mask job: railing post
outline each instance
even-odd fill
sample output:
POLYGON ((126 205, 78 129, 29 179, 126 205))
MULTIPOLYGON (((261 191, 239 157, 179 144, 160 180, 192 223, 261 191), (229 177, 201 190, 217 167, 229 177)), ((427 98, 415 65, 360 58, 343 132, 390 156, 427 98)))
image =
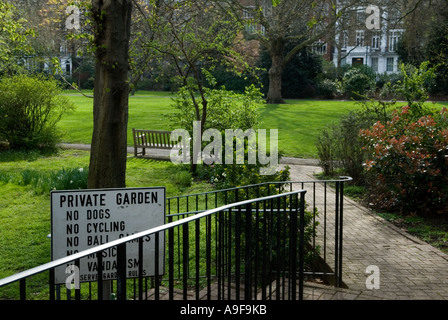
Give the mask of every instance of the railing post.
POLYGON ((49 283, 50 293, 49 291, 50 296, 49 297, 50 301, 54 301, 55 299, 55 273, 54 268, 49 270, 49 283))
POLYGON ((206 269, 207 289, 207 300, 211 300, 211 243, 212 239, 211 234, 212 221, 211 216, 209 216, 205 219, 207 220, 206 225, 206 269))
POLYGON ((127 295, 126 288, 126 243, 125 243, 118 245, 117 250, 117 300, 126 300, 126 293, 127 295))
POLYGON ((298 216, 298 194, 290 195, 290 236, 290 269, 289 273, 291 278, 290 281, 289 294, 292 300, 296 300, 297 263, 297 243, 298 239, 297 235, 298 231, 297 228, 298 228, 297 224, 298 216))
MULTIPOLYGON (((174 228, 170 228, 168 231, 168 264, 169 272, 168 270, 169 284, 169 300, 173 300, 174 298, 174 228)), ((168 223, 171 223, 173 220, 172 216, 168 216, 168 223)))
POLYGON ((182 264, 183 276, 183 300, 187 300, 188 287, 189 267, 189 228, 188 223, 184 223, 183 226, 182 234, 183 242, 182 251, 183 251, 182 255, 183 257, 182 261, 183 265, 182 264))
MULTIPOLYGON (((160 289, 159 268, 159 251, 160 237, 159 233, 155 233, 154 235, 155 249, 154 258, 154 262, 155 266, 154 267, 154 271, 155 299, 158 300, 160 299, 160 289)), ((139 264, 142 265, 142 263, 139 264)))
POLYGON ((340 184, 337 180, 336 184, 335 197, 335 268, 334 272, 335 276, 334 286, 338 288, 339 282, 339 230, 339 199, 340 201, 339 192, 339 188, 340 184))
MULTIPOLYGON (((79 288, 75 288, 75 300, 79 301, 80 299, 81 301, 81 291, 80 286, 79 288)), ((80 266, 80 259, 78 259, 75 261, 75 265, 78 270, 79 270, 80 266)))
POLYGON ((301 192, 300 203, 300 228, 299 233, 300 231, 299 244, 299 300, 303 300, 304 275, 304 250, 305 234, 304 236, 305 230, 305 192, 301 192))
POLYGON ((338 279, 339 283, 338 284, 339 287, 342 287, 342 273, 343 265, 342 267, 343 253, 343 207, 344 199, 343 201, 344 195, 344 181, 340 181, 340 188, 339 192, 340 200, 339 207, 340 205, 339 212, 339 217, 340 221, 339 226, 340 230, 339 231, 339 247, 340 245, 339 254, 339 262, 338 279))
POLYGON ((26 299, 26 279, 21 279, 20 282, 20 299, 21 301, 25 301, 26 299))
POLYGON ((245 229, 246 237, 245 266, 245 300, 252 300, 252 213, 252 207, 250 202, 246 206, 246 216, 245 223, 246 227, 245 229))
POLYGON ((143 238, 140 238, 138 242, 138 262, 139 260, 138 273, 139 280, 138 284, 139 298, 140 301, 143 300, 143 238))
MULTIPOLYGON (((200 221, 196 219, 195 228, 195 270, 196 276, 195 280, 196 280, 195 286, 196 296, 196 300, 199 300, 200 286, 199 287, 200 275, 200 268, 199 264, 200 258, 200 221)), ((197 204, 197 200, 196 198, 196 202, 197 204)))
POLYGON ((97 273, 98 271, 98 299, 99 301, 103 300, 104 296, 104 290, 103 271, 103 258, 102 253, 101 251, 96 254, 97 256, 97 260, 98 268, 97 273))

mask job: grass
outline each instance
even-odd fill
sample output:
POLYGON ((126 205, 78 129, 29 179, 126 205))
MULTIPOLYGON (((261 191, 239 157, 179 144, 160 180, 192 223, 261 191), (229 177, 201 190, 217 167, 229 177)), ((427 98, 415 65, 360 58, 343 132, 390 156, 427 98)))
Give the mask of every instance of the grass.
MULTIPOLYGON (((287 104, 267 104, 259 106, 259 129, 279 129, 279 150, 280 154, 287 157, 310 158, 317 158, 316 140, 321 131, 326 127, 338 122, 341 117, 349 112, 360 108, 360 104, 355 101, 321 100, 286 100, 287 104)), ((138 91, 135 95, 130 97, 129 102, 128 145, 133 146, 132 128, 169 131, 180 128, 174 128, 165 115, 175 111, 171 106, 171 92, 158 92, 138 91)), ((77 94, 69 93, 68 98, 76 105, 76 110, 64 116, 59 125, 65 135, 65 142, 90 144, 91 140, 93 117, 92 113, 93 107, 93 99, 77 94)))
POLYGON ((341 116, 352 110, 359 108, 358 103, 351 101, 328 101, 306 100, 287 100, 287 104, 277 105, 264 105, 260 107, 260 127, 264 129, 279 129, 279 150, 282 156, 304 158, 317 158, 317 153, 315 143, 317 137, 323 129, 327 126, 338 122, 341 116))
POLYGON ((391 213, 379 213, 377 214, 396 226, 406 231, 410 234, 430 244, 443 252, 448 254, 448 222, 445 216, 428 216, 422 217, 411 215, 407 216, 391 213))
MULTIPOLYGON (((162 93, 140 92, 136 95, 129 98, 128 146, 133 145, 132 136, 132 128, 136 128, 158 130, 171 130, 169 122, 163 115, 170 112, 169 107, 171 101, 169 93, 162 93)), ((93 99, 85 97, 79 94, 71 94, 66 97, 75 104, 76 110, 65 115, 59 124, 59 126, 63 132, 65 138, 64 142, 90 144, 92 136, 93 124, 93 99)))
MULTIPOLYGON (((351 101, 328 101, 306 100, 288 100, 286 105, 261 105, 259 109, 260 129, 279 129, 279 150, 282 155, 290 157, 315 158, 317 154, 315 144, 316 138, 323 128, 338 121, 342 115, 353 109, 359 108, 358 103, 351 101)), ((138 92, 129 99, 128 145, 132 147, 132 128, 170 131, 179 128, 174 128, 165 115, 173 111, 171 107, 171 94, 164 92, 138 92)), ((66 115, 59 124, 65 134, 65 142, 89 144, 91 140, 93 119, 92 114, 93 100, 77 94, 71 94, 67 97, 77 106, 76 110, 66 115)))

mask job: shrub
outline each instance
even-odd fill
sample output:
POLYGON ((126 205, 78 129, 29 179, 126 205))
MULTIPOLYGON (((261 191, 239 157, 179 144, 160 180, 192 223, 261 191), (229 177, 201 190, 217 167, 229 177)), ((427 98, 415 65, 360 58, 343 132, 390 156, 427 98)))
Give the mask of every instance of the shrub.
POLYGON ((66 111, 73 108, 67 99, 60 95, 61 91, 56 80, 52 79, 47 79, 42 76, 35 76, 17 75, 10 78, 5 78, 0 81, 0 139, 4 139, 8 142, 11 149, 54 149, 60 138, 60 134, 57 129, 56 125, 66 111))
POLYGON ((409 108, 410 106, 409 112, 412 112, 416 116, 420 117, 428 112, 425 108, 424 104, 429 97, 430 88, 434 85, 435 73, 435 68, 429 67, 429 62, 423 62, 418 68, 408 65, 401 64, 400 68, 403 79, 398 81, 394 86, 394 90, 407 101, 409 108))
POLYGON ((342 93, 341 87, 342 87, 340 81, 336 80, 327 79, 323 79, 317 84, 317 88, 318 94, 324 98, 331 99, 332 99, 341 95, 342 93))
POLYGON ((316 146, 319 159, 319 165, 322 167, 324 175, 329 176, 333 176, 335 169, 335 161, 336 157, 334 147, 334 139, 333 137, 334 127, 332 132, 331 128, 325 128, 317 138, 316 146))
POLYGON ((371 90, 375 88, 375 82, 374 75, 368 70, 364 68, 355 67, 350 69, 344 74, 343 81, 344 91, 347 96, 353 99, 358 100, 362 99, 369 94, 371 90))
POLYGON ((414 120, 410 111, 411 107, 406 106, 399 112, 395 112, 391 120, 385 123, 378 122, 370 129, 361 131, 361 136, 365 144, 365 149, 368 155, 365 165, 371 180, 370 187, 371 201, 381 209, 396 210, 405 213, 416 213, 421 214, 445 211, 446 202, 448 198, 448 121, 445 108, 441 113, 429 114, 414 120))
MULTIPOLYGON (((262 95, 259 90, 253 84, 245 89, 244 94, 238 94, 228 90, 224 87, 216 89, 205 88, 205 96, 207 100, 207 116, 204 130, 212 128, 222 131, 226 129, 240 129, 244 130, 257 127, 258 121, 258 105, 262 103, 262 95)), ((193 136, 193 122, 198 120, 197 119, 190 91, 187 87, 182 87, 176 94, 172 106, 176 109, 174 113, 167 115, 175 128, 179 128, 187 130, 193 136)))
POLYGON ((356 184, 365 184, 365 174, 363 164, 365 157, 365 152, 362 148, 363 144, 359 135, 360 130, 370 128, 372 124, 378 121, 386 121, 390 119, 391 111, 394 107, 394 103, 379 101, 365 101, 361 109, 356 111, 352 111, 342 117, 339 123, 324 129, 318 137, 316 144, 320 163, 325 175, 330 176, 334 175, 337 170, 339 174, 351 176, 356 184))
MULTIPOLYGON (((200 170, 200 176, 205 179, 215 187, 215 189, 220 190, 242 186, 258 184, 268 182, 284 182, 289 181, 289 167, 279 171, 275 170, 271 173, 267 174, 262 174, 262 168, 267 169, 268 165, 262 164, 258 161, 255 163, 250 163, 249 158, 249 142, 244 138, 244 159, 243 163, 235 163, 231 164, 225 163, 215 163, 209 166, 203 165, 200 170)), ((273 194, 279 191, 283 190, 283 184, 271 184, 270 186, 264 185, 256 189, 247 190, 244 194, 244 199, 256 198, 273 194)), ((234 194, 230 192, 227 202, 238 200, 234 196, 234 194)), ((237 151, 233 149, 233 157, 237 160, 237 151)), ((258 154, 259 150, 257 144, 253 153, 258 154)), ((225 153, 225 147, 223 146, 221 151, 223 156, 225 153)), ((239 200, 243 200, 241 194, 239 200)), ((266 157, 270 156, 268 151, 266 157)), ((236 143, 236 138, 234 138, 236 143)))

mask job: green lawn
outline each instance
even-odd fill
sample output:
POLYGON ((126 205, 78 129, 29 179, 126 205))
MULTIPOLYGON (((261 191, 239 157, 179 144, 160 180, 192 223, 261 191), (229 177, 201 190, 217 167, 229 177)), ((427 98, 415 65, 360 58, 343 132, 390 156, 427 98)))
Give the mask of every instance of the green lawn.
MULTIPOLYGON (((341 117, 350 111, 360 108, 360 103, 353 101, 323 100, 287 100, 287 104, 279 105, 261 105, 259 109, 259 128, 268 130, 273 129, 279 129, 279 151, 283 156, 305 158, 317 158, 316 139, 320 132, 327 126, 338 122, 341 117)), ((130 97, 129 104, 128 145, 132 147, 132 128, 155 130, 165 130, 169 131, 181 128, 173 128, 171 124, 165 115, 173 112, 171 94, 167 92, 156 92, 138 91, 135 95, 130 97)), ((91 140, 93 119, 92 112, 94 99, 71 93, 66 96, 75 104, 76 110, 64 116, 59 125, 65 134, 63 142, 90 144, 91 140)), ((406 103, 398 103, 397 106, 404 105, 406 103)))
MULTIPOLYGON (((297 157, 316 157, 315 141, 320 131, 328 125, 337 122, 341 116, 351 110, 359 108, 358 103, 351 101, 328 101, 306 100, 287 100, 288 104, 282 105, 261 105, 259 111, 260 129, 279 129, 279 149, 284 156, 297 157)), ((132 147, 132 128, 159 130, 173 130, 179 128, 172 128, 170 123, 164 115, 174 110, 170 107, 171 101, 169 93, 151 92, 137 92, 135 96, 130 96, 129 109, 128 138, 128 145, 132 147)), ((69 95, 68 98, 76 105, 76 110, 65 116, 59 124, 65 134, 64 142, 89 144, 91 140, 92 128, 92 110, 93 100, 79 95, 69 95)))
POLYGON ((279 149, 283 156, 305 158, 317 158, 315 142, 317 137, 326 126, 338 122, 341 117, 350 111, 361 107, 356 102, 350 101, 329 101, 307 100, 287 100, 287 104, 279 105, 264 105, 260 107, 260 119, 261 123, 260 127, 264 129, 279 129, 279 149))
MULTIPOLYGON (((132 128, 136 128, 158 130, 170 130, 168 122, 164 114, 171 112, 169 106, 171 102, 170 95, 165 93, 138 92, 138 94, 130 98, 128 132, 128 145, 132 146, 132 128)), ((85 97, 79 94, 70 94, 66 96, 76 107, 75 111, 66 114, 60 122, 59 125, 64 134, 64 142, 90 144, 91 140, 93 123, 93 99, 85 97)))

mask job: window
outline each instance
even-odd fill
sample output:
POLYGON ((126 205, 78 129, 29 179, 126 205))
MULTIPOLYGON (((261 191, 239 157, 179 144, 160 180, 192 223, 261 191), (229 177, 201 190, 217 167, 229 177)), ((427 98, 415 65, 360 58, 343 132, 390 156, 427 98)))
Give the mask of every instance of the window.
POLYGON ((366 18, 366 10, 364 9, 358 9, 357 12, 357 23, 363 25, 365 24, 366 18))
POLYGON ((397 46, 400 39, 403 33, 403 31, 399 30, 391 30, 389 33, 389 50, 390 52, 394 52, 397 50, 397 46))
POLYGON ((253 11, 255 7, 247 7, 247 9, 243 9, 243 17, 246 19, 250 19, 254 18, 253 11))
POLYGON ((247 25, 246 25, 245 29, 247 33, 252 34, 256 33, 257 31, 257 26, 254 24, 249 24, 247 25))
POLYGON ((356 31, 356 46, 364 46, 364 32, 363 30, 360 30, 356 31))
POLYGON ((378 58, 376 57, 372 57, 371 60, 371 67, 374 72, 378 72, 378 58))
POLYGON ((320 42, 316 42, 313 46, 312 52, 323 55, 327 53, 327 43, 320 42))
POLYGON ((348 44, 348 38, 349 40, 348 31, 343 31, 342 36, 342 41, 341 46, 342 44, 341 48, 347 48, 348 44))
POLYGON ((387 58, 387 62, 386 69, 387 72, 393 72, 394 70, 394 58, 387 58))
POLYGON ((380 32, 376 31, 374 32, 372 32, 372 41, 371 45, 372 49, 379 49, 381 45, 381 36, 380 32))
MULTIPOLYGON (((249 6, 244 9, 243 10, 243 18, 248 21, 247 22, 245 28, 246 32, 250 34, 252 34, 257 33, 258 29, 256 24, 253 24, 251 20, 254 18, 254 13, 255 7, 251 6, 249 6)), ((264 31, 263 29, 263 33, 264 35, 264 31)))

